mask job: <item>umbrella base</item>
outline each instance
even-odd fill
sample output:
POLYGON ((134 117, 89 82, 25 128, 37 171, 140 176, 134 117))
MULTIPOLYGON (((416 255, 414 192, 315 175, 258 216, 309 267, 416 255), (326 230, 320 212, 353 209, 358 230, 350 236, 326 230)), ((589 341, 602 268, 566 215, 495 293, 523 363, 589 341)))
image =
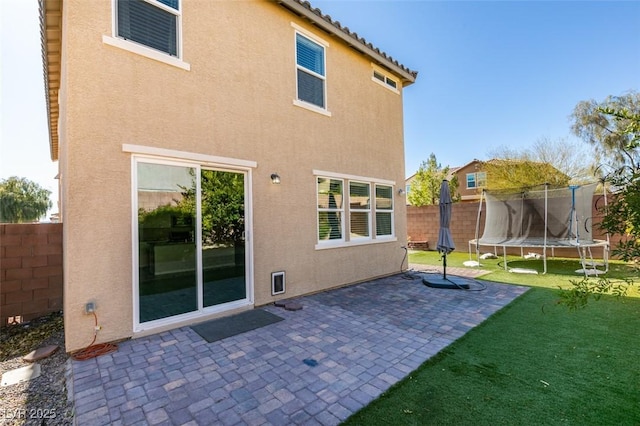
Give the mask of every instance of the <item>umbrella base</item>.
POLYGON ((464 278, 454 276, 450 276, 445 279, 445 277, 434 274, 430 274, 428 275, 424 275, 422 279, 423 284, 429 287, 435 288, 452 289, 469 289, 469 280, 464 278))

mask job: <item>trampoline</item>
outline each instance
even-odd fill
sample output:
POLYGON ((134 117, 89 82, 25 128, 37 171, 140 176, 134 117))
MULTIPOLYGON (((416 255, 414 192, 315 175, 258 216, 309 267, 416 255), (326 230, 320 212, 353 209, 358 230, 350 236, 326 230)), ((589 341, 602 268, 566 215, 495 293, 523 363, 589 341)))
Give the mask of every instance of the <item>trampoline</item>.
MULTIPOLYGON (((469 241, 469 254, 471 259, 473 246, 475 247, 476 259, 479 263, 481 246, 492 247, 496 256, 499 247, 503 248, 504 266, 507 271, 507 248, 519 248, 523 257, 525 248, 542 251, 540 256, 543 261, 543 273, 547 273, 547 251, 551 250, 551 258, 555 254, 554 250, 570 248, 577 250, 585 276, 608 272, 609 237, 604 240, 594 238, 592 217, 594 194, 598 183, 555 188, 545 185, 515 192, 493 191, 483 191, 480 201, 476 226, 475 239, 469 241), (593 248, 602 248, 602 265, 605 269, 597 269, 598 264, 593 258, 593 248), (478 238, 483 201, 486 206, 486 210, 483 235, 478 238)), ((606 206, 606 192, 603 200, 606 206)))

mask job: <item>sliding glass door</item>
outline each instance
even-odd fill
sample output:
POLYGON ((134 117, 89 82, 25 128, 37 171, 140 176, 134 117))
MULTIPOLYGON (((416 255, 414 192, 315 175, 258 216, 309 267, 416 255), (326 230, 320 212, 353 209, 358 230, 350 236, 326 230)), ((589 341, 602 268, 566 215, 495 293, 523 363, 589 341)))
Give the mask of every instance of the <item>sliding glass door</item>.
POLYGON ((186 164, 137 160, 136 164, 137 246, 137 299, 138 325, 185 314, 203 312, 212 307, 247 299, 247 276, 245 245, 245 207, 246 181, 244 172, 208 169, 186 164))
POLYGON ((202 214, 202 229, 201 244, 204 297, 204 307, 212 306, 246 298, 245 231, 245 196, 244 191, 245 183, 244 174, 235 172, 210 170, 201 170, 202 214))

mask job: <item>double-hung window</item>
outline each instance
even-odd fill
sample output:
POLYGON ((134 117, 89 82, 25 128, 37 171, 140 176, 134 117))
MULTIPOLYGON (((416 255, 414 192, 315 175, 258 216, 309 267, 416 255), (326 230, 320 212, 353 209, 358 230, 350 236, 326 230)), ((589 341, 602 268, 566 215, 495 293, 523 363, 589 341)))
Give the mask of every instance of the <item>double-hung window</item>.
POLYGON ((180 6, 181 0, 116 0, 116 34, 118 38, 125 39, 176 57, 180 56, 179 47, 180 21, 181 13, 180 6))
POLYGON ((467 189, 470 189, 486 187, 486 172, 479 172, 475 173, 468 173, 466 176, 467 185, 467 189))
POLYGON ((343 191, 344 181, 340 179, 317 177, 317 184, 318 227, 318 241, 344 241, 344 220, 343 191))
POLYGON ((480 189, 481 188, 486 187, 486 172, 479 172, 476 174, 477 184, 480 189))
POLYGON ((477 186, 476 181, 476 177, 475 173, 468 173, 466 176, 467 188, 469 189, 476 188, 477 186))
POLYGON ((326 110, 325 89, 326 78, 325 71, 325 50, 324 46, 297 32, 296 33, 296 61, 297 83, 297 99, 304 102, 311 104, 326 110))
POLYGON ((376 237, 393 236, 394 231, 393 228, 393 213, 394 209, 393 202, 393 190, 392 186, 375 184, 376 199, 375 203, 376 227, 376 237))
POLYGON ((350 236, 350 240, 370 238, 370 224, 371 222, 370 217, 371 213, 370 204, 370 183, 351 181, 349 183, 350 236))

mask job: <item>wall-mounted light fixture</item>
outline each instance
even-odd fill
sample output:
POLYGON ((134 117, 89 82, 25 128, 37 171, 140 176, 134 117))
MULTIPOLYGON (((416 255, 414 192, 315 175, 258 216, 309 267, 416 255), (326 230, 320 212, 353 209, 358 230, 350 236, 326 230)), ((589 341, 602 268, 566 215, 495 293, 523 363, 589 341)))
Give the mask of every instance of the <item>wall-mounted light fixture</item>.
POLYGON ((272 173, 270 177, 273 184, 280 184, 281 180, 280 181, 280 176, 276 173, 272 173))
POLYGON ((397 192, 398 194, 399 195, 403 195, 405 194, 405 190, 401 188, 400 189, 399 188, 397 192))

